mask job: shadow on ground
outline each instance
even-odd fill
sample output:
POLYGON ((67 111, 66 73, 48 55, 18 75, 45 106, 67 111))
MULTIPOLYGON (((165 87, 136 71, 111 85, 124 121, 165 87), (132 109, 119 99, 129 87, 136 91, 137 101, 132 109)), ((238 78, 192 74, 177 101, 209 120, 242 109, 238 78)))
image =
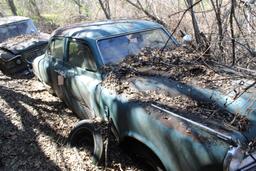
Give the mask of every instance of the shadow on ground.
MULTIPOLYGON (((66 145, 68 135, 71 129, 78 121, 78 120, 68 108, 57 98, 49 94, 35 78, 12 78, 3 76, 0 72, 0 157, 0 170, 34 170, 38 169, 43 170, 100 170, 104 168, 93 166, 88 155, 84 152, 72 149, 66 145)), ((123 154, 115 144, 115 142, 110 142, 111 146, 109 148, 108 167, 115 170, 137 170, 129 157, 123 154)))

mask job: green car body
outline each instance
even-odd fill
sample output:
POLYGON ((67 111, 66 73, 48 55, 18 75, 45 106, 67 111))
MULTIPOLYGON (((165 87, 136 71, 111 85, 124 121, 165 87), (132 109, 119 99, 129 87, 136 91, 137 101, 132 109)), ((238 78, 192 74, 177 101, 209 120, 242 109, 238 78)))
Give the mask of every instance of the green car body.
MULTIPOLYGON (((167 30, 160 25, 154 22, 139 20, 121 20, 119 21, 107 21, 88 24, 79 24, 57 29, 52 35, 49 44, 49 50, 43 55, 36 58, 33 63, 33 69, 36 76, 59 97, 77 114, 82 118, 93 118, 97 117, 107 121, 111 120, 114 126, 116 135, 120 141, 128 141, 135 140, 151 150, 160 161, 166 170, 180 171, 191 170, 236 170, 249 163, 250 167, 252 162, 245 153, 249 143, 255 138, 255 114, 254 110, 247 114, 251 122, 249 131, 243 133, 225 126, 212 123, 203 124, 196 121, 160 107, 156 102, 149 106, 150 110, 146 110, 144 105, 136 101, 129 101, 123 96, 102 86, 102 81, 105 75, 100 72, 99 68, 104 65, 101 53, 99 49, 98 42, 111 37, 157 29, 162 29, 166 34, 170 35, 167 30), (69 64, 69 47, 72 42, 80 42, 85 45, 90 53, 91 68, 87 69, 69 64), (51 52, 55 47, 56 53, 51 52), (58 49, 62 43, 62 48, 58 49), (61 53, 56 51, 61 49, 61 53)), ((212 102, 215 101, 220 107, 224 107, 229 97, 223 95, 214 90, 204 89, 161 78, 146 77, 144 78, 135 78, 134 81, 140 91, 147 89, 165 88, 170 93, 176 95, 182 94, 190 97, 194 99, 212 102)), ((238 100, 228 106, 228 110, 232 112, 238 110, 246 112, 246 100, 252 95, 245 93, 238 100)), ((178 45, 175 39, 171 38, 173 44, 178 45)))

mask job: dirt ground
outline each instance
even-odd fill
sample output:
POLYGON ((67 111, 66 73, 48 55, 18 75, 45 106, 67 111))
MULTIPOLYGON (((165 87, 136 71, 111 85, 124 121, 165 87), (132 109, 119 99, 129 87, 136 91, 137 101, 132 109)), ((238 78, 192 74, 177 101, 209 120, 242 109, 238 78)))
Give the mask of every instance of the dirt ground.
POLYGON ((0 170, 139 170, 127 155, 125 155, 114 140, 110 143, 108 158, 107 157, 108 165, 106 168, 94 166, 87 152, 67 146, 66 144, 68 135, 71 129, 79 119, 57 98, 48 93, 41 83, 34 77, 29 76, 13 78, 3 75, 0 71, 0 170))

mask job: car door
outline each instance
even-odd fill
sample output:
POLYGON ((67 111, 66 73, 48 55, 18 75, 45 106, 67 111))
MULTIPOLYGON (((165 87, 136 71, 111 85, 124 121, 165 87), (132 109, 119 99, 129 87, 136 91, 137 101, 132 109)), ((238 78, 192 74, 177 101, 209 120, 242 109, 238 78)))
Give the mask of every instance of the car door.
POLYGON ((64 63, 65 73, 64 79, 65 89, 67 93, 66 95, 70 105, 71 109, 76 113, 77 113, 80 118, 91 118, 95 117, 94 110, 92 105, 93 103, 94 85, 100 82, 99 75, 97 72, 97 68, 94 60, 93 55, 88 45, 84 41, 70 38, 67 43, 67 58, 64 63))
POLYGON ((50 61, 50 71, 51 85, 54 91, 58 97, 64 101, 65 101, 64 97, 64 81, 63 77, 64 73, 63 65, 63 61, 65 54, 65 39, 61 37, 55 37, 51 39, 50 43, 49 48, 47 51, 47 55, 50 61))

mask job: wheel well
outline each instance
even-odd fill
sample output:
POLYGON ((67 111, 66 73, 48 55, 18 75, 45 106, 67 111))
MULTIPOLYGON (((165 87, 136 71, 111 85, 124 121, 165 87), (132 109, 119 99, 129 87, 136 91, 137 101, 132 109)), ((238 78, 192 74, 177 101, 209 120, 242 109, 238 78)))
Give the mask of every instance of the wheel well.
MULTIPOLYGON (((138 149, 142 150, 147 154, 153 158, 154 160, 158 160, 156 161, 161 164, 164 169, 164 165, 163 164, 156 154, 146 145, 140 141, 132 137, 126 137, 120 142, 120 146, 125 152, 130 153, 131 153, 132 150, 136 150, 138 149)), ((219 171, 223 169, 221 164, 216 164, 214 165, 209 165, 203 166, 203 167, 198 170, 200 171, 208 170, 211 171, 219 171)))
POLYGON ((202 168, 201 167, 199 171, 206 171, 204 170, 211 171, 219 171, 223 170, 223 166, 220 164, 213 164, 204 166, 202 168))
POLYGON ((129 154, 129 152, 132 156, 132 152, 136 152, 136 154, 139 150, 139 152, 143 152, 146 155, 151 157, 151 158, 162 166, 163 169, 164 167, 164 165, 163 164, 157 155, 146 145, 140 141, 132 137, 125 137, 120 143, 120 147, 126 152, 129 154))

